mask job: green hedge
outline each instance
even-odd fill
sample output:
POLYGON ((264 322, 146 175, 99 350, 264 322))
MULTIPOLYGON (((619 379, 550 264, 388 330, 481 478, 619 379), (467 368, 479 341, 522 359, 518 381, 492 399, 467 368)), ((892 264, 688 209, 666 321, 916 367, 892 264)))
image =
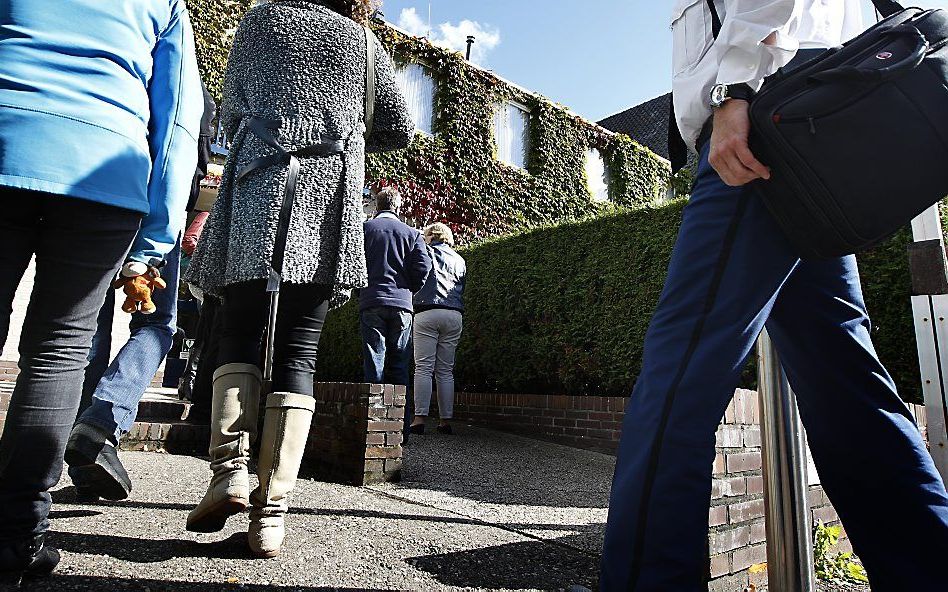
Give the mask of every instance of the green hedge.
MULTIPOLYGON (((531 230, 522 234, 482 242, 463 251, 469 267, 464 335, 458 352, 457 371, 458 387, 465 390, 622 396, 629 393, 639 370, 644 334, 663 285, 667 264, 679 225, 684 199, 662 205, 614 212, 594 219, 531 230)), ((921 401, 905 248, 911 236, 907 229, 880 247, 859 257, 864 289, 871 316, 876 347, 907 401, 921 401)), ((361 358, 356 305, 352 303, 330 314, 321 345, 320 378, 336 380, 360 380, 361 358)))

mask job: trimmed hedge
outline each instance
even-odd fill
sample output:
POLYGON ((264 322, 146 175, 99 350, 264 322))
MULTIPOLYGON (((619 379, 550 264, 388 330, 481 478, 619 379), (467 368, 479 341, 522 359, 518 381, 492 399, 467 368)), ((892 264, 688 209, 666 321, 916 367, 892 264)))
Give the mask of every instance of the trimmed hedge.
MULTIPOLYGON (((457 381, 459 390, 616 396, 628 395, 639 371, 645 332, 660 293, 685 200, 678 200, 658 206, 618 211, 594 219, 551 226, 477 244, 462 251, 469 268, 464 332, 457 358, 457 381)), ((859 257, 867 305, 872 316, 874 344, 907 401, 921 402, 919 375, 911 312, 906 246, 911 236, 906 229, 878 248, 859 257)), ((361 355, 356 302, 329 314, 320 348, 320 379, 347 380, 361 379, 361 355)), ((744 373, 752 382, 754 373, 744 373)))

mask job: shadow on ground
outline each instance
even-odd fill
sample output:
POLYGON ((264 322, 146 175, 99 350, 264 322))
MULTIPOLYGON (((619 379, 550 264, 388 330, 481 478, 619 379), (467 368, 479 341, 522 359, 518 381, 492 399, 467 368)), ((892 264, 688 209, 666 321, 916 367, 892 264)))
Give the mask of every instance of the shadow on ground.
POLYGON ((319 587, 292 585, 292 586, 245 584, 237 582, 219 583, 177 581, 144 579, 136 579, 55 574, 46 578, 23 581, 19 586, 8 584, 0 590, 26 590, 39 592, 52 591, 60 592, 71 591, 102 591, 125 590, 139 592, 146 590, 165 592, 232 592, 236 590, 243 592, 334 592, 365 590, 361 588, 319 587))
POLYGON ((564 546, 538 541, 528 541, 459 552, 422 556, 408 559, 408 563, 417 569, 427 572, 445 586, 485 589, 539 589, 552 590, 563 589, 565 583, 580 584, 596 590, 597 583, 593 576, 598 573, 598 560, 594 557, 564 546), (588 579, 576 581, 577 574, 586 574, 588 579))

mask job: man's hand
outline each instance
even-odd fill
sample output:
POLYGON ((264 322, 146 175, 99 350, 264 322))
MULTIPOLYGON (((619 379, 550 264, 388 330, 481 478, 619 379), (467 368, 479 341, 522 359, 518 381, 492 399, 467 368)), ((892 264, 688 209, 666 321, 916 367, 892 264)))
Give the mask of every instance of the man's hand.
POLYGON ((709 162, 728 186, 741 186, 757 179, 770 179, 770 170, 757 160, 749 149, 748 140, 750 130, 749 107, 748 102, 740 99, 730 99, 714 111, 709 162))

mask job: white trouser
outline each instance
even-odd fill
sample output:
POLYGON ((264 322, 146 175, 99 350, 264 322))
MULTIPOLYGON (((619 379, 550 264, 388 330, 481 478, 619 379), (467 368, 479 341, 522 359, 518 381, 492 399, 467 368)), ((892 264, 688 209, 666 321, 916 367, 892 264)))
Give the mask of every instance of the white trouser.
POLYGON ((428 416, 432 392, 432 379, 436 376, 440 419, 449 419, 453 417, 454 397, 454 382, 453 371, 456 349, 462 333, 462 314, 455 310, 434 309, 417 313, 414 318, 414 333, 415 377, 414 382, 415 416, 428 416))

